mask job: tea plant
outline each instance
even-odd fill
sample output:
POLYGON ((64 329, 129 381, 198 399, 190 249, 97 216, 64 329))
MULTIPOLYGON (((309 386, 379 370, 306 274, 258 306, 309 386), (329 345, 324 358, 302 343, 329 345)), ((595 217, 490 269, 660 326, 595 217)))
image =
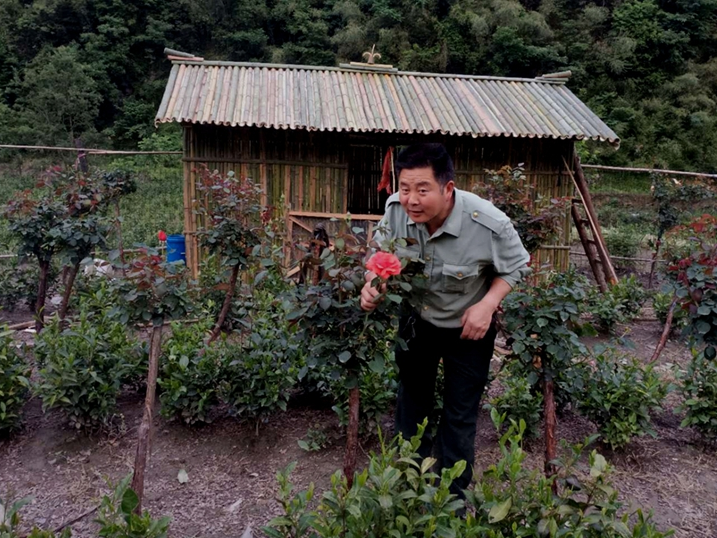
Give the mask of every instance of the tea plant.
POLYGON ((464 503, 449 492, 450 483, 465 469, 465 462, 460 462, 450 469, 444 469, 440 477, 430 470, 435 462, 432 458, 421 460, 417 453, 425 424, 410 441, 397 440, 389 444, 381 443, 381 452, 370 456, 368 468, 358 474, 352 486, 348 485, 346 478, 338 472, 332 476, 330 490, 324 492, 315 511, 308 508, 314 497, 313 485, 306 491, 294 495, 289 477, 294 465, 278 473, 280 503, 284 509, 284 515, 273 519, 262 531, 269 537, 282 538, 286 537, 393 536, 451 536, 461 521, 453 514, 464 507, 464 503))
POLYGON ((111 494, 103 496, 98 512, 98 516, 95 521, 100 527, 98 535, 103 538, 166 538, 170 522, 170 517, 162 517, 154 520, 146 510, 142 514, 135 513, 140 503, 139 497, 129 486, 133 475, 128 475, 114 488, 111 494))
MULTIPOLYGON (((24 303, 28 305, 33 305, 36 299, 37 283, 39 276, 39 271, 37 265, 27 264, 19 264, 17 260, 12 260, 11 262, 0 264, 0 307, 9 311, 13 311, 19 304, 24 303)), ((48 278, 48 285, 51 286, 57 275, 57 273, 52 266, 48 278)))
POLYGON ((308 429, 304 438, 297 441, 299 447, 308 452, 318 451, 329 445, 330 441, 330 435, 328 435, 326 429, 322 429, 317 423, 315 426, 308 429))
POLYGON ((31 370, 20 353, 10 331, 0 325, 0 438, 15 429, 19 424, 21 411, 26 399, 30 385, 29 379, 31 370))
POLYGON ((222 390, 222 399, 231 406, 238 418, 254 421, 257 429, 262 422, 266 422, 271 414, 278 410, 285 410, 291 391, 297 382, 299 347, 301 343, 297 337, 295 329, 287 323, 284 306, 267 293, 256 293, 256 303, 263 303, 263 308, 255 303, 250 327, 239 343, 227 341, 224 345, 225 380, 222 390))
POLYGON ((595 357, 594 368, 589 370, 585 385, 585 389, 578 404, 579 411, 597 425, 603 441, 613 449, 623 448, 635 437, 647 434, 656 436, 651 419, 651 413, 661 408, 662 403, 668 391, 667 385, 654 370, 654 365, 644 365, 637 359, 619 355, 608 348, 595 357))
POLYGON ((220 348, 206 346, 205 341, 210 333, 212 324, 208 318, 195 324, 184 324, 174 321, 171 326, 171 335, 162 346, 161 367, 158 383, 162 391, 160 397, 162 415, 169 417, 175 417, 190 425, 200 422, 206 423, 211 421, 209 413, 219 402, 219 387, 224 377, 223 358, 220 348))
POLYGON ((692 349, 692 358, 685 372, 679 372, 678 377, 680 384, 680 391, 685 401, 674 411, 686 414, 681 423, 681 427, 694 427, 703 435, 711 441, 717 440, 717 362, 713 359, 708 359, 703 351, 692 349))
MULTIPOLYGON (((610 467, 604 457, 594 450, 588 455, 589 471, 587 475, 578 470, 578 463, 592 438, 569 448, 568 456, 556 461, 556 475, 547 477, 525 466, 527 454, 521 447, 526 423, 513 424, 499 440, 501 459, 478 476, 474 488, 467 491, 467 502, 475 508, 475 516, 468 515, 463 536, 507 537, 512 536, 532 537, 555 536, 574 538, 622 538, 627 536, 661 538, 673 535, 672 531, 660 532, 652 521, 639 510, 633 513, 625 512, 618 498, 618 492, 609 482, 610 467)), ((502 419, 494 409, 490 416, 498 429, 502 429, 502 419)))
POLYGON ((648 292, 638 281, 636 277, 632 275, 621 279, 615 284, 608 288, 607 292, 602 292, 597 289, 591 291, 588 302, 588 310, 598 326, 604 331, 613 331, 617 324, 625 324, 631 322, 639 315, 642 307, 648 298, 648 292))
POLYGON ((485 404, 484 408, 491 410, 495 409, 499 415, 504 416, 507 422, 513 421, 518 424, 522 419, 526 425, 526 435, 530 438, 537 438, 540 434, 540 424, 543 401, 542 393, 534 390, 530 383, 524 377, 511 375, 508 373, 500 378, 503 392, 485 404))
POLYGON ((19 513, 23 506, 31 502, 31 498, 28 497, 15 501, 0 498, 0 538, 57 538, 70 538, 71 532, 69 528, 66 528, 58 535, 50 531, 42 530, 34 526, 29 534, 21 534, 19 530, 21 519, 19 513))
POLYGON ((43 409, 59 408, 68 418, 73 427, 90 431, 108 425, 108 421, 116 412, 116 400, 123 383, 137 376, 136 368, 145 358, 144 349, 137 339, 131 336, 124 325, 113 319, 105 312, 82 308, 77 319, 65 330, 58 318, 52 318, 43 332, 37 338, 34 353, 40 367, 39 378, 35 391, 43 401, 43 409))

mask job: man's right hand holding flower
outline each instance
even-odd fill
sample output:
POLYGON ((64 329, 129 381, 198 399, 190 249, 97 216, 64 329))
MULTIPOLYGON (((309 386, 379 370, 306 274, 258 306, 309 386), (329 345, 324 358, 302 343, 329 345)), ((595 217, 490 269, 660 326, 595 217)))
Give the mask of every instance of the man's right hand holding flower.
POLYGON ((378 305, 377 298, 380 294, 380 292, 376 287, 372 286, 372 282, 376 279, 377 275, 371 271, 366 271, 365 276, 366 281, 362 289, 361 294, 360 305, 363 310, 369 312, 374 310, 378 305))

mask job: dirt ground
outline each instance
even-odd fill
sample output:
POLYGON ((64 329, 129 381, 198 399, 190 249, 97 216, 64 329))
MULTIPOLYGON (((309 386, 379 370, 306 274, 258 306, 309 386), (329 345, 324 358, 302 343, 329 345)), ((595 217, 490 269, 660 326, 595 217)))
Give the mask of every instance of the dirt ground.
MULTIPOLYGON (((155 516, 168 515, 172 517, 170 537, 241 537, 249 526, 255 530, 280 512, 275 500, 276 471, 293 461, 299 462, 293 476, 296 487, 303 489, 313 480, 321 492, 342 462, 342 443, 310 454, 296 445, 312 425, 338 425, 332 410, 303 407, 295 404, 286 412, 276 416, 256 434, 254 427, 226 418, 201 428, 188 428, 159 417, 146 479, 146 506, 155 516), (176 476, 182 468, 188 473, 189 481, 180 485, 176 476)), ((39 400, 31 400, 26 407, 24 429, 0 444, 0 496, 32 496, 35 500, 22 510, 24 530, 36 525, 51 529, 95 507, 101 495, 107 491, 106 479, 116 482, 132 470, 137 426, 141 417, 142 397, 136 394, 125 395, 119 404, 125 420, 120 434, 89 438, 68 429, 57 412, 42 413, 39 400)), ((717 457, 713 447, 705 446, 693 431, 678 429, 681 418, 671 411, 680 400, 676 394, 668 395, 664 411, 655 418, 659 438, 642 437, 620 453, 602 452, 614 466, 613 480, 626 504, 651 510, 662 528, 675 528, 677 538, 717 538, 717 457)), ((496 436, 486 411, 480 412, 476 448, 478 468, 486 467, 498 458, 496 436)), ((635 323, 629 336, 635 344, 634 353, 647 361, 653 352, 662 328, 656 321, 635 323)), ((559 437, 575 443, 596 430, 586 419, 569 414, 559 420, 559 437)), ((684 345, 672 340, 664 351, 658 369, 665 377, 672 378, 673 365, 687 362, 689 355, 684 345)), ((74 537, 97 536, 92 514, 72 526, 74 537)), ((528 447, 530 464, 542 468, 543 447, 536 442, 528 447)), ((360 465, 366 462, 366 452, 375 447, 365 444, 360 465)), ((24 340, 32 335, 20 333, 24 340)), ((500 390, 494 385, 489 392, 500 390)))

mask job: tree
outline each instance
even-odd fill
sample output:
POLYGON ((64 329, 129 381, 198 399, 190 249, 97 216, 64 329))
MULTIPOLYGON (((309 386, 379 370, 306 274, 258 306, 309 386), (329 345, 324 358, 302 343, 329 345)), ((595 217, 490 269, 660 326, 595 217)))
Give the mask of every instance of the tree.
POLYGON ((34 142, 49 144, 73 145, 75 138, 85 134, 94 132, 94 122, 98 116, 101 97, 87 67, 80 62, 77 47, 64 46, 54 50, 44 49, 26 68, 20 85, 22 97, 18 101, 17 106, 24 119, 24 125, 19 131, 20 138, 24 138, 34 142))

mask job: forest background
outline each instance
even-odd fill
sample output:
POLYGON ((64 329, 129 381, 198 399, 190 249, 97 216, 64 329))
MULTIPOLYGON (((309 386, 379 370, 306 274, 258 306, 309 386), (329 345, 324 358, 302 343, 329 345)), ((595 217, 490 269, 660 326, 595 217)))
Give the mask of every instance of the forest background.
MULTIPOLYGON (((581 147, 584 160, 717 173, 717 0, 429 0, 130 0, 0 0, 0 142, 22 144, 72 145, 74 137, 81 136, 86 146, 122 149, 157 146, 153 119, 171 67, 163 53, 165 45, 212 59, 333 66, 343 61, 360 61, 362 53, 375 43, 382 60, 404 70, 524 77, 571 69, 570 88, 619 134, 623 141, 620 152, 598 145, 581 147)), ((180 144, 176 132, 167 144, 180 144)))

